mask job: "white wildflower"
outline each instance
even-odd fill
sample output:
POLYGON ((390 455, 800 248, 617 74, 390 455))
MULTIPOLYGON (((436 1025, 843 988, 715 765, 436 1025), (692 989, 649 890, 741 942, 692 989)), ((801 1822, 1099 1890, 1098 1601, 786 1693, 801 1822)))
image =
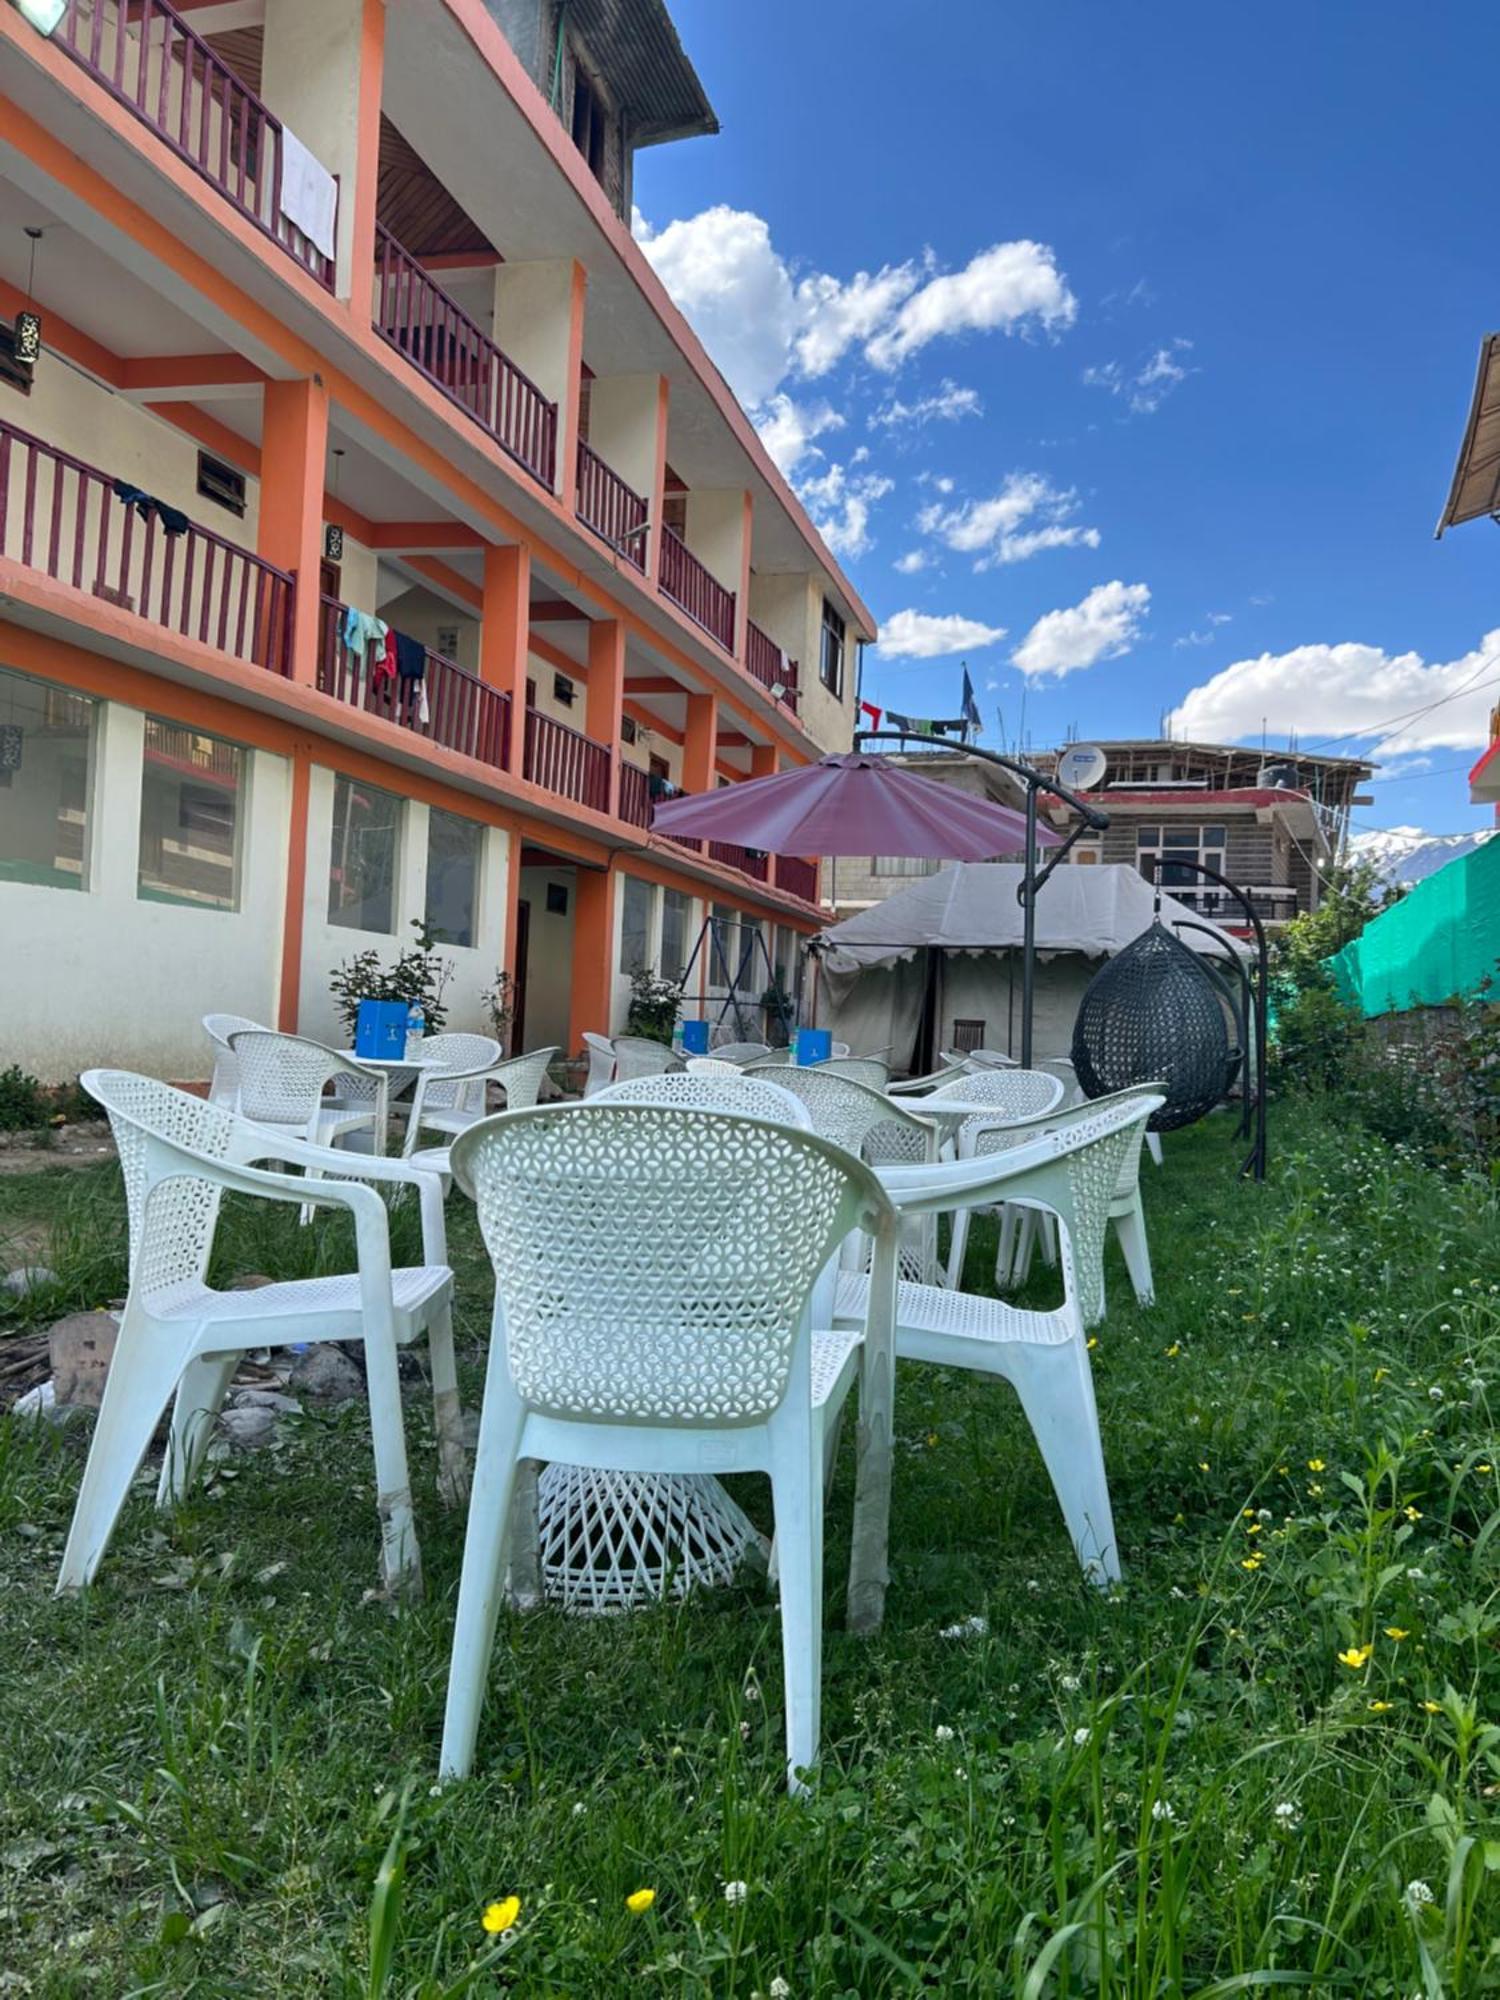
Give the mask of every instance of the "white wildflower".
POLYGON ((1273 1815, 1279 1826, 1288 1830, 1296 1828, 1300 1823, 1301 1816, 1297 1805, 1289 1800, 1278 1803, 1274 1808, 1273 1815))
POLYGON ((955 1733, 952 1727, 941 1723, 935 1729, 935 1740, 940 1743, 947 1743, 953 1741, 955 1733))
POLYGON ((1407 1902, 1414 1907, 1433 1904, 1435 1900, 1434 1893, 1429 1884, 1422 1879, 1414 1879, 1407 1884, 1404 1892, 1407 1902))
POLYGON ((726 1881, 723 1885, 723 1896, 726 1903, 732 1905, 739 1905, 745 1901, 747 1894, 747 1885, 743 1880, 726 1881))
POLYGON ((1079 1726, 1073 1733, 1073 1742, 1076 1747, 1084 1747, 1091 1739, 1091 1730, 1086 1726, 1079 1726))
POLYGON ((1169 1802, 1163 1799, 1158 1799, 1152 1803, 1151 1816, 1152 1820, 1157 1822, 1176 1823, 1176 1817, 1175 1810, 1169 1802))
POLYGON ((988 1631, 988 1620, 982 1615, 976 1615, 941 1629, 939 1636, 951 1640, 985 1636, 988 1631))
POLYGON ((1075 1675, 1069 1674, 1061 1677, 1060 1685, 1064 1692, 1075 1693, 1081 1689, 1081 1678, 1075 1675))
POLYGON ((788 1982, 778 1974, 771 1981, 768 1990, 769 2000, 790 2000, 791 1988, 788 1982))

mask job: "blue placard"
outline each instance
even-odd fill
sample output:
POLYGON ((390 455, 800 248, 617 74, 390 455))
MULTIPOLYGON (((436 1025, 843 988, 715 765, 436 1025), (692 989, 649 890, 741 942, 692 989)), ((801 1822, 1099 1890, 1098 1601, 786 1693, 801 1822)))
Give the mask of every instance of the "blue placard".
POLYGON ((681 1047, 684 1055, 705 1056, 709 1054, 709 1022, 705 1019, 686 1019, 681 1022, 681 1047))
POLYGON ((795 1037, 795 1063, 800 1066, 809 1066, 827 1062, 831 1058, 832 1040, 831 1029, 798 1028, 795 1037))
POLYGON ((381 1001, 366 999, 359 1002, 355 1035, 355 1052, 358 1056, 377 1059, 399 1059, 405 1054, 408 1012, 408 1004, 400 1001, 381 1001))

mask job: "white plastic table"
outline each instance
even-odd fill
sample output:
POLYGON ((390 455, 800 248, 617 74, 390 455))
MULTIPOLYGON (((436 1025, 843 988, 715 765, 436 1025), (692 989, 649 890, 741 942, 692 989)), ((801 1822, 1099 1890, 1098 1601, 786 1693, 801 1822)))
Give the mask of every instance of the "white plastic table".
POLYGON ((360 1055, 355 1049, 344 1049, 336 1052, 348 1057, 363 1069, 382 1072, 384 1089, 378 1094, 374 1151, 383 1155, 386 1151, 388 1139, 388 1117, 390 1102, 413 1084, 420 1070, 434 1066, 430 1060, 410 1057, 372 1057, 360 1055))

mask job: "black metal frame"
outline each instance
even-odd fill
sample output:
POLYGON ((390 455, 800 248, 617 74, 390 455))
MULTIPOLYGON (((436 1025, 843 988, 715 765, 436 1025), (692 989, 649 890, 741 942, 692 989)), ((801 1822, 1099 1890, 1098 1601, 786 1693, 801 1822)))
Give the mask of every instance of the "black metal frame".
MULTIPOLYGON (((741 998, 739 989, 744 963, 742 956, 739 969, 729 967, 716 919, 710 914, 703 919, 698 938, 677 984, 680 1010, 691 975, 707 944, 711 974, 715 961, 723 969, 725 989, 715 1020, 720 1025, 732 1009, 739 1040, 755 1039, 744 1033, 744 1019, 747 1006, 757 1027, 762 1026, 763 1004, 758 1000, 747 1002, 741 998)), ((767 978, 764 990, 774 990, 778 996, 776 1010, 788 1043, 792 1041, 796 1022, 797 1004, 779 987, 761 926, 757 923, 755 938, 760 957, 764 961, 767 978)))

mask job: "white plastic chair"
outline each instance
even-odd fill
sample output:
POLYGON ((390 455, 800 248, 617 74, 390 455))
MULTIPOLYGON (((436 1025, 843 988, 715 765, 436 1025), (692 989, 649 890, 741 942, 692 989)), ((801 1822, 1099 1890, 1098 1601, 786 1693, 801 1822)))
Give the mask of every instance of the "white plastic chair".
MULTIPOLYGON (((1012 1382, 1042 1454, 1081 1565, 1090 1579, 1102 1586, 1119 1579, 1120 1566, 1087 1347, 1087 1326, 1102 1313, 1102 1248, 1112 1196, 1131 1150, 1138 1155, 1144 1122, 1164 1099, 1160 1094, 1123 1102, 1091 1104, 1083 1115, 1068 1114, 1065 1129, 1043 1133, 1003 1153, 924 1166, 896 1166, 880 1170, 882 1181, 903 1217, 1024 1200, 1045 1207, 1058 1218, 1064 1291, 1063 1304, 1050 1312, 1029 1311, 946 1287, 901 1283, 897 1299, 897 1354, 904 1358, 999 1375, 1012 1382)), ((866 1309, 866 1278, 850 1271, 839 1283, 839 1322, 857 1325, 866 1309)))
POLYGON ((385 1585, 390 1590, 421 1591, 421 1576, 403 1432, 396 1349, 427 1332, 444 1498, 461 1501, 468 1487, 452 1338, 453 1276, 447 1264, 440 1188, 435 1180, 395 1161, 329 1152, 269 1131, 157 1080, 122 1071, 92 1070, 80 1080, 109 1114, 125 1184, 129 1220, 130 1278, 128 1295, 61 1567, 59 1592, 91 1582, 166 1403, 176 1395, 157 1497, 161 1507, 183 1497, 202 1458, 217 1412, 243 1353, 265 1346, 356 1340, 364 1343, 385 1585), (223 1191, 268 1199, 341 1208, 354 1217, 357 1272, 220 1293, 205 1282, 223 1191), (391 1269, 387 1212, 371 1181, 416 1188, 422 1209, 424 1264, 391 1269), (254 1164, 269 1159, 340 1177, 310 1181, 254 1164))
POLYGON ((239 1108, 241 1116, 266 1129, 305 1139, 311 1146, 332 1147, 347 1133, 369 1129, 375 1153, 383 1153, 387 1119, 387 1078, 384 1072, 307 1038, 263 1029, 240 1030, 230 1035, 230 1045, 240 1069, 239 1108), (334 1079, 351 1075, 369 1086, 370 1102, 325 1102, 324 1087, 334 1079))
POLYGON ((742 1065, 765 1058, 771 1053, 769 1044, 750 1041, 726 1041, 713 1047, 711 1052, 713 1057, 726 1062, 742 1065))
POLYGON ((596 1095, 594 1104, 643 1103, 683 1109, 720 1111, 770 1119, 805 1131, 814 1129, 808 1110, 795 1094, 769 1079, 748 1077, 732 1064, 715 1065, 712 1059, 699 1059, 682 1072, 629 1079, 610 1086, 596 1095))
POLYGON ((932 1109, 954 1100, 993 1108, 993 1120, 1025 1118, 1055 1108, 1065 1095, 1061 1079, 1042 1070, 1012 1067, 981 1069, 942 1081, 926 1094, 925 1104, 932 1109))
POLYGON ((879 1057, 835 1057, 816 1067, 884 1092, 889 1080, 889 1066, 879 1057))
POLYGON ((494 1323, 459 1596, 441 1761, 444 1777, 471 1769, 500 1593, 517 1465, 527 1458, 644 1471, 770 1473, 780 1565, 789 1789, 817 1757, 820 1712, 824 1430, 859 1374, 860 1436, 848 1600, 851 1627, 871 1630, 882 1613, 891 1461, 890 1315, 894 1284, 894 1213, 871 1172, 817 1136, 750 1117, 640 1105, 592 1105, 505 1114, 463 1134, 453 1148, 455 1177, 473 1193, 496 1276, 494 1323), (878 1249, 859 1327, 834 1338, 814 1330, 809 1304, 818 1275, 852 1229, 872 1229, 878 1249))
POLYGON ((226 1013, 211 1013, 202 1017, 202 1025, 213 1047, 214 1068, 208 1094, 210 1102, 232 1111, 238 1109, 240 1078, 239 1066, 230 1042, 230 1036, 241 1031, 271 1032, 260 1023, 248 1018, 226 1013))
POLYGON ((1018 1060, 1006 1053, 981 1047, 973 1050, 962 1052, 962 1059, 972 1067, 978 1069, 1015 1068, 1020 1066, 1018 1060))
POLYGON ((536 1103, 550 1063, 560 1050, 554 1045, 502 1060, 498 1043, 468 1034, 425 1038, 419 1051, 425 1064, 418 1077, 407 1124, 403 1150, 408 1157, 415 1153, 422 1130, 429 1129, 455 1135, 487 1115, 487 1086, 493 1082, 505 1091, 505 1109, 529 1108, 536 1103), (439 1045, 476 1044, 483 1045, 480 1052, 455 1046, 450 1050, 439 1045), (452 1063, 432 1068, 434 1056, 441 1059, 451 1053, 452 1063))
POLYGON ((637 1076, 659 1074, 681 1067, 680 1059, 669 1045, 644 1037, 624 1035, 613 1038, 612 1046, 615 1058, 615 1081, 624 1081, 637 1076))
POLYGON ((1059 1108, 1070 1108, 1086 1100, 1073 1063, 1067 1058, 1043 1058, 1035 1061, 1033 1067, 1037 1070, 1054 1076, 1063 1084, 1063 1094, 1059 1108))
POLYGON ((895 1095, 927 1094, 938 1084, 972 1072, 966 1058, 947 1052, 940 1051, 938 1057, 940 1067, 934 1071, 901 1079, 887 1085, 887 1093, 895 1095))
POLYGON ((584 1031, 582 1038, 588 1058, 588 1069, 583 1088, 583 1098, 588 1098, 615 1079, 616 1059, 613 1043, 608 1037, 589 1031, 584 1031))

